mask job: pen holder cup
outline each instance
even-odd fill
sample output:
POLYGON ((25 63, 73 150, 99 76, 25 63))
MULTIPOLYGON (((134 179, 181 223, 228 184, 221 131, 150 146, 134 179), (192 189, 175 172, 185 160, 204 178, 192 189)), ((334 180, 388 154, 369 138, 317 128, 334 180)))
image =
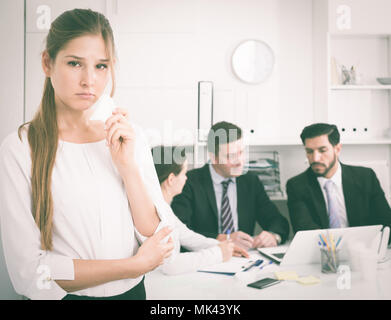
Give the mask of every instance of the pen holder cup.
POLYGON ((338 268, 339 264, 339 250, 335 250, 335 251, 325 249, 321 248, 323 249, 320 249, 321 255, 321 272, 324 273, 337 273, 338 268))

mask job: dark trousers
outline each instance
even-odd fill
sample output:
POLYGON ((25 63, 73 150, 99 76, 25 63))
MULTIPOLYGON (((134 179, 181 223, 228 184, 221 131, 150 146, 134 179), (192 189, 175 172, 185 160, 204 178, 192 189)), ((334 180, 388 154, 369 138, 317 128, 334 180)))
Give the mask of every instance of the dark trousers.
POLYGON ((143 278, 139 284, 122 294, 108 297, 98 297, 82 296, 70 294, 68 294, 61 300, 146 300, 146 294, 144 284, 144 276, 143 278))

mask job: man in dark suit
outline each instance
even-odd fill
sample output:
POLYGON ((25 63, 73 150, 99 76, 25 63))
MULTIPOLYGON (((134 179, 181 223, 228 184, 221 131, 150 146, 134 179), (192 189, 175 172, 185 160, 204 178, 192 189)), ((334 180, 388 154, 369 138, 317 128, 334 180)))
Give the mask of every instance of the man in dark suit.
POLYGON ((391 226, 391 210, 375 173, 372 169, 363 167, 343 165, 338 159, 341 151, 340 135, 336 126, 322 123, 317 123, 304 128, 301 134, 301 139, 305 148, 310 167, 304 172, 290 179, 287 183, 286 187, 288 198, 288 207, 292 226, 294 232, 301 230, 335 228, 381 224, 391 226))
POLYGON ((257 176, 249 172, 243 175, 244 161, 244 148, 241 129, 235 125, 227 122, 220 122, 211 127, 208 136, 208 151, 211 162, 202 167, 189 171, 187 175, 187 181, 181 194, 177 195, 172 202, 172 208, 175 214, 191 229, 208 237, 212 237, 222 241, 226 239, 228 233, 234 243, 246 249, 250 248, 275 246, 285 241, 289 232, 289 224, 268 197, 261 182, 257 176), (257 220, 263 230, 260 234, 252 237, 257 220))

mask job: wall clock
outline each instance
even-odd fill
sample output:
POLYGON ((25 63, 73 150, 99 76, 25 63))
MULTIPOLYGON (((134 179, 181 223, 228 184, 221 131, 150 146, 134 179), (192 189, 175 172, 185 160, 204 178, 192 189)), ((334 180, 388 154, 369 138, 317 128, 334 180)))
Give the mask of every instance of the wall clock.
POLYGON ((275 59, 273 51, 268 44, 259 40, 245 40, 236 47, 232 56, 232 66, 233 72, 240 81, 251 84, 256 84, 264 82, 271 74, 273 70, 275 59))

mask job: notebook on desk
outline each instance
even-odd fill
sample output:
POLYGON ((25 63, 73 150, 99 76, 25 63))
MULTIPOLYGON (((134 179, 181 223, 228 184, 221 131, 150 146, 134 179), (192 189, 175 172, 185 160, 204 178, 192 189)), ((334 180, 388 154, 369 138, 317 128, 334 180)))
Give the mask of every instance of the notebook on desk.
POLYGON ((347 244, 351 241, 360 241, 366 243, 371 243, 380 233, 382 226, 380 225, 375 225, 373 226, 367 226, 331 229, 318 229, 314 230, 298 231, 289 245, 284 248, 279 247, 269 248, 259 248, 257 249, 260 254, 274 261, 282 266, 287 265, 314 264, 320 263, 320 256, 318 244, 319 238, 319 234, 323 234, 327 232, 332 233, 336 237, 343 236, 343 244, 340 251, 339 256, 340 261, 345 261, 349 260, 349 254, 347 244))

